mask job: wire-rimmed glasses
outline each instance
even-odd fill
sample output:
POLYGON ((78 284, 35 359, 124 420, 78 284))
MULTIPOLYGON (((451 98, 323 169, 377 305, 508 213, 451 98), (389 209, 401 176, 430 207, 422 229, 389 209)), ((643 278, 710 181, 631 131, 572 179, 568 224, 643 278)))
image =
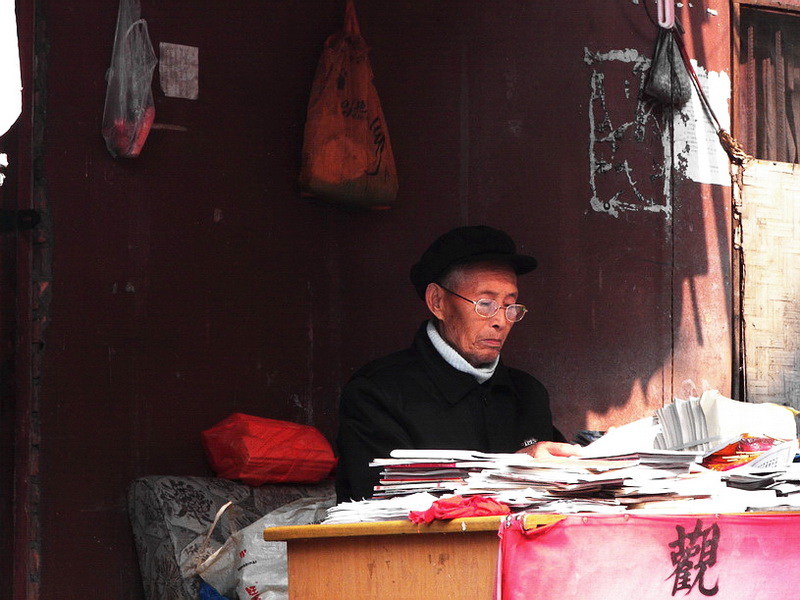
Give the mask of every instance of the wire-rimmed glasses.
POLYGON ((524 305, 516 303, 504 306, 492 299, 486 298, 482 298, 476 301, 465 297, 437 283, 445 291, 474 305, 475 311, 479 316, 486 318, 493 318, 501 308, 505 308, 505 318, 510 322, 518 322, 523 319, 528 310, 524 305))

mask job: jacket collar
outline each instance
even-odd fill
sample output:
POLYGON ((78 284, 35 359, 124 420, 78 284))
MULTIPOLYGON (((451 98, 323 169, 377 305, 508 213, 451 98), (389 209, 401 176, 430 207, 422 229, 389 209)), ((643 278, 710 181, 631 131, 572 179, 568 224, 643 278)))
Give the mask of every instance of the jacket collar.
POLYGON ((425 367, 435 385, 450 404, 455 404, 478 388, 482 387, 488 391, 492 391, 496 388, 506 388, 508 393, 516 394, 508 369, 504 365, 501 359, 498 363, 493 376, 482 385, 471 375, 458 370, 453 367, 440 355, 431 342, 426 331, 427 320, 418 330, 414 340, 414 347, 423 357, 425 367))

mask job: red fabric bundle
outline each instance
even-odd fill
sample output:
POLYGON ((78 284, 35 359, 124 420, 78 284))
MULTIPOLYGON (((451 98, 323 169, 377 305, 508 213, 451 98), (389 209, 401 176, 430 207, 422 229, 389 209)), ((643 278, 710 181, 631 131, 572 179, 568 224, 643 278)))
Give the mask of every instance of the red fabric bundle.
POLYGON ((212 468, 218 477, 235 480, 254 486, 270 483, 315 483, 329 475, 336 462, 332 448, 326 438, 315 427, 237 413, 233 413, 227 418, 201 433, 204 450, 212 468))
POLYGON ((510 514, 510 510, 508 506, 499 502, 493 498, 477 495, 466 498, 459 496, 444 498, 434 501, 430 508, 424 511, 411 511, 408 518, 415 523, 423 523, 430 524, 433 520, 510 514))

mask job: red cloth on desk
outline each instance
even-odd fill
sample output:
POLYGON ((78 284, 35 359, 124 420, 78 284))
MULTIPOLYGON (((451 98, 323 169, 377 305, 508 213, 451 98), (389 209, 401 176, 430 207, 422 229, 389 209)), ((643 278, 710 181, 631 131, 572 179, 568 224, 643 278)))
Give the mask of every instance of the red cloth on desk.
POLYGON ((473 496, 466 498, 458 495, 434 501, 430 508, 424 511, 411 511, 409 515, 410 520, 418 524, 423 522, 428 524, 437 519, 447 519, 510 514, 510 510, 508 506, 501 503, 492 498, 481 496, 473 496))

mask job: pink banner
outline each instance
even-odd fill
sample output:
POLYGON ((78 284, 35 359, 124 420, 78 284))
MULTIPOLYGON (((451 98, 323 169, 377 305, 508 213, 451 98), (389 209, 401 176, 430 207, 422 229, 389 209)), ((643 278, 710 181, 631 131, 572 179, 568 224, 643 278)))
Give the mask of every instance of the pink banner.
POLYGON ((800 542, 800 514, 704 515, 623 515, 572 515, 555 524, 525 531, 520 519, 511 519, 501 527, 496 600, 581 600, 642 599, 653 600, 713 598, 717 600, 791 599, 800 597, 800 571, 797 553, 800 542))

